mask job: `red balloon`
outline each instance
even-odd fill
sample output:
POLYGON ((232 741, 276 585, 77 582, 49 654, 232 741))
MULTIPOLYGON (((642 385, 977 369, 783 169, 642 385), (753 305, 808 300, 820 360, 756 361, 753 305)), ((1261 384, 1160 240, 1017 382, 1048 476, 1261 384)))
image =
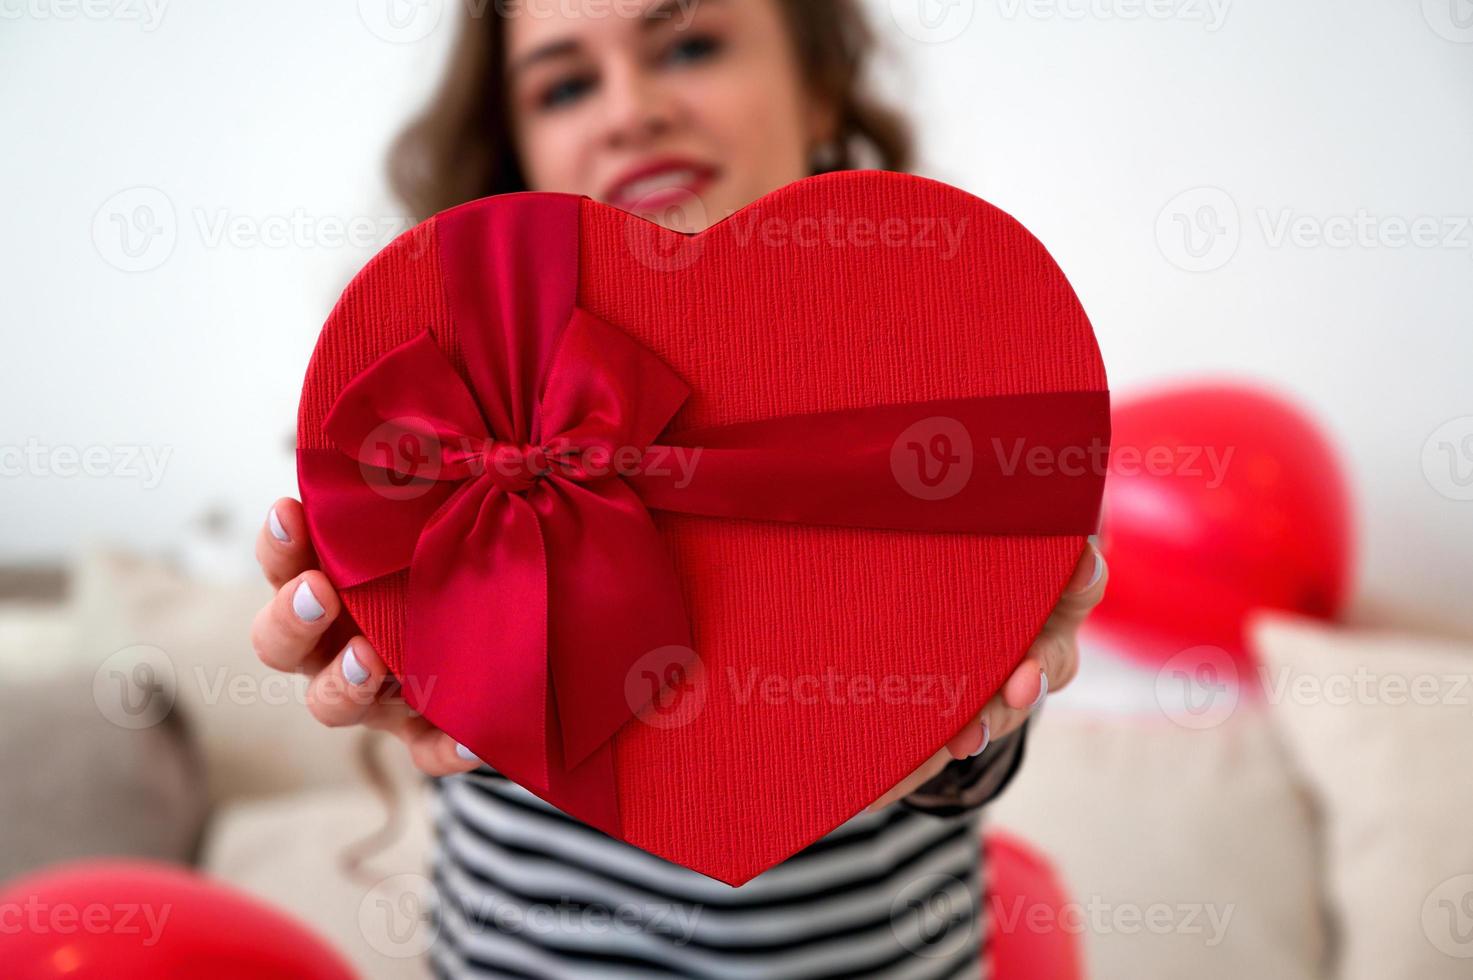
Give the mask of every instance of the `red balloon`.
POLYGON ((159 863, 124 860, 104 860, 64 864, 8 881, 0 891, 0 963, 8 980, 133 980, 192 980, 203 977, 218 980, 352 980, 357 975, 338 953, 305 927, 255 899, 191 871, 159 863))
POLYGON ((1090 621, 1090 633, 1127 656, 1154 667, 1195 646, 1221 648, 1239 668, 1252 666, 1243 632, 1250 611, 1271 608, 1327 619, 1338 615, 1350 584, 1353 549, 1350 495, 1335 449, 1312 421, 1287 401, 1258 389, 1233 385, 1178 388, 1126 401, 1114 410, 1110 472, 1106 488, 1101 545, 1112 571, 1106 597, 1090 621))
POLYGON ((988 932, 983 951, 989 966, 989 975, 1005 980, 1082 980, 1086 976, 1081 937, 1089 923, 1084 908, 1072 899, 1054 867, 1039 851, 1010 834, 992 831, 986 835, 984 868, 988 881, 986 892, 988 932))

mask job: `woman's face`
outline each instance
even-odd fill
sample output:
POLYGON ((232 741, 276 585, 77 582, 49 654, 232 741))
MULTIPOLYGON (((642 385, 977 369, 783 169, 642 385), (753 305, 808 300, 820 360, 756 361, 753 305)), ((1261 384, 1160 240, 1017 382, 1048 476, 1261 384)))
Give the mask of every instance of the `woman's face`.
POLYGON ((807 175, 813 148, 828 138, 826 113, 808 97, 778 0, 514 0, 507 12, 508 65, 513 126, 525 175, 532 189, 585 195, 646 216, 680 231, 699 231, 775 189, 807 175))

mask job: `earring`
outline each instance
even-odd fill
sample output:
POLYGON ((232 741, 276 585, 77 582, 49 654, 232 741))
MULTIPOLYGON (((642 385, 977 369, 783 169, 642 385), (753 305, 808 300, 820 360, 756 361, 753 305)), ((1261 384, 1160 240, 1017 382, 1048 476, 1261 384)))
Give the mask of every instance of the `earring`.
POLYGON ((810 154, 810 169, 815 174, 827 173, 841 168, 843 164, 843 155, 840 143, 836 140, 825 142, 814 148, 810 154))

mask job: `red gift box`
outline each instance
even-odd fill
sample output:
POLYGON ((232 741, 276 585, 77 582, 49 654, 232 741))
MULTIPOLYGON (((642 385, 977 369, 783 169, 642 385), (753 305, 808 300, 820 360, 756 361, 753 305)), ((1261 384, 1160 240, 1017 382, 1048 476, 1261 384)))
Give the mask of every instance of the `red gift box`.
POLYGON ((1110 435, 1105 373, 1089 322, 1067 281, 1042 245, 1004 212, 949 186, 904 175, 856 172, 810 178, 770 195, 696 236, 683 236, 591 200, 552 194, 508 194, 444 212, 390 244, 351 284, 326 325, 303 386, 298 465, 311 538, 348 611, 394 673, 412 706, 487 762, 566 812, 647 851, 737 885, 831 831, 917 768, 978 712, 1021 659, 1061 594, 1097 521, 1110 435))

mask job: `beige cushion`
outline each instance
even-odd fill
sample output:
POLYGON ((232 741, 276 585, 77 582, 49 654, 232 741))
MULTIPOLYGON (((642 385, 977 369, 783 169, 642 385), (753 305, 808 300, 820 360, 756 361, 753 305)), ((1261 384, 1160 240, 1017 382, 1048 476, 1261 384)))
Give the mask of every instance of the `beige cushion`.
POLYGON ((1307 622, 1278 617, 1262 619, 1254 630, 1276 719, 1302 777, 1313 789, 1324 822, 1327 883, 1340 938, 1339 980, 1463 980, 1473 975, 1473 718, 1473 646, 1385 634, 1343 632, 1307 622))
POLYGON ((331 730, 321 726, 305 706, 306 677, 275 673, 260 663, 250 644, 250 626, 255 613, 272 595, 264 581, 231 586, 195 582, 154 561, 97 552, 81 561, 74 590, 79 646, 88 667, 121 679, 147 669, 170 683, 204 753, 210 802, 325 787, 363 785, 355 753, 359 729, 331 730))
POLYGON ((198 754, 178 713, 136 724, 130 710, 140 702, 113 684, 95 685, 92 673, 62 673, 54 677, 5 682, 0 688, 0 826, 0 880, 59 861, 102 856, 125 856, 187 863, 193 860, 207 812, 198 754))
POLYGON ((0 603, 0 786, 0 879, 59 861, 109 855, 187 862, 193 860, 207 812, 198 748, 180 715, 149 714, 134 685, 124 689, 110 676, 99 677, 78 658, 75 603, 10 600, 0 603))
POLYGON ((66 673, 75 667, 76 630, 72 604, 12 600, 0 602, 0 682, 8 683, 55 676, 66 673))
MULTIPOLYGON (((1242 704, 1223 725, 1198 730, 1177 726, 1164 716, 1110 717, 1049 708, 1036 719, 1020 775, 990 810, 993 823, 1038 846, 1053 861, 1078 906, 1065 928, 1081 929, 1089 976, 1100 978, 1192 978, 1196 980, 1304 980, 1323 976, 1325 940, 1316 876, 1315 833, 1307 801, 1295 784, 1265 715, 1242 704)), ((989 909, 995 928, 1005 910, 989 909)))
POLYGON ((375 980, 419 980, 429 976, 423 953, 434 938, 433 924, 426 919, 431 885, 427 877, 430 832, 426 801, 417 794, 403 795, 399 809, 406 825, 390 846, 369 856, 358 873, 351 874, 343 868, 343 856, 353 843, 371 835, 382 826, 385 810, 378 798, 366 789, 328 789, 232 804, 221 811, 212 822, 201 863, 205 870, 306 921, 357 967, 363 977, 375 980))

